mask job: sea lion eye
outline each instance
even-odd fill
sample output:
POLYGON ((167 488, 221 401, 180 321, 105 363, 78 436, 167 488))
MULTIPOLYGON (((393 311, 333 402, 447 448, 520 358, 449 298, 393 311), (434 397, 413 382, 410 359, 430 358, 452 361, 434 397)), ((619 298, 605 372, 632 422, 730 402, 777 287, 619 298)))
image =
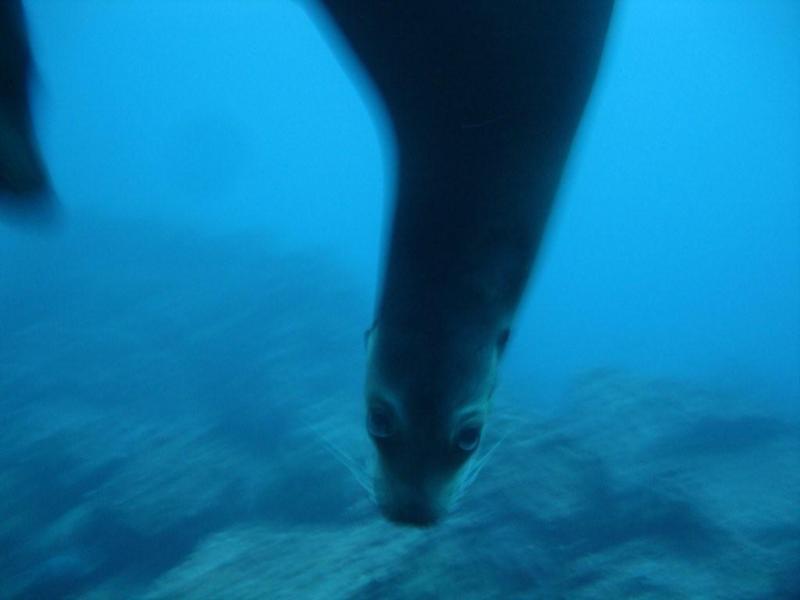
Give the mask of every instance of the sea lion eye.
POLYGON ((384 405, 377 404, 369 407, 367 417, 367 428, 369 433, 375 438, 386 438, 390 436, 394 433, 396 426, 396 420, 390 409, 384 405))
POLYGON ((476 425, 469 425, 462 428, 458 433, 455 441, 460 450, 467 452, 471 452, 475 450, 480 442, 481 434, 481 428, 476 425))

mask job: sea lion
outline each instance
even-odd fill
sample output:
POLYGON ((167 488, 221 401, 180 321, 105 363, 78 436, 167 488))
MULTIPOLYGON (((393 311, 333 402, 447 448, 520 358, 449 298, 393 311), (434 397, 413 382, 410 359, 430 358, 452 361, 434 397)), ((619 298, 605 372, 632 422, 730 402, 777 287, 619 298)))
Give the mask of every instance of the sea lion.
POLYGON ((0 195, 4 196, 0 206, 18 213, 36 214, 40 218, 44 213, 44 209, 49 205, 48 180, 33 129, 30 108, 29 86, 32 68, 32 63, 21 0, 3 0, 0 4, 0 195))
MULTIPOLYGON (((397 146, 397 188, 387 262, 373 326, 369 333, 366 386, 367 428, 379 455, 374 488, 381 511, 393 522, 421 526, 434 524, 447 512, 477 454, 489 410, 498 365, 537 252, 565 161, 596 74, 614 0, 465 0, 456 4, 429 0, 319 0, 363 64, 387 108, 397 146)), ((46 178, 32 134, 28 93, 30 59, 19 0, 0 2, 0 188, 24 198, 46 188, 46 178)))
POLYGON ((397 147, 397 190, 384 278, 373 326, 368 335, 368 362, 366 382, 367 429, 378 452, 375 494, 384 516, 397 523, 421 526, 434 524, 446 513, 457 494, 481 441, 500 360, 548 218, 567 156, 596 74, 612 10, 612 0, 505 1, 475 0, 453 3, 424 0, 321 0, 365 69, 387 109, 397 147))

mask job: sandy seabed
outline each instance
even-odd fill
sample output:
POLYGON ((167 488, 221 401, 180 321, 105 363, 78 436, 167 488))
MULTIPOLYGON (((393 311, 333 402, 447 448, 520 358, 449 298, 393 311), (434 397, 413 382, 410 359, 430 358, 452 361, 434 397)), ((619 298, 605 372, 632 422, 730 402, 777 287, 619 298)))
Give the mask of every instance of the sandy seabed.
POLYGON ((648 598, 790 599, 800 595, 800 428, 794 420, 765 411, 762 402, 689 382, 650 379, 617 370, 597 369, 576 378, 557 413, 539 414, 508 398, 526 395, 509 384, 500 395, 486 442, 506 436, 464 501, 443 525, 427 530, 400 529, 383 522, 361 488, 326 446, 335 445, 361 464, 371 452, 361 426, 362 317, 369 310, 336 269, 315 256, 273 251, 258 237, 203 237, 147 224, 85 222, 51 242, 19 241, 1 267, 0 311, 0 599, 206 599, 357 598, 406 599, 648 598))

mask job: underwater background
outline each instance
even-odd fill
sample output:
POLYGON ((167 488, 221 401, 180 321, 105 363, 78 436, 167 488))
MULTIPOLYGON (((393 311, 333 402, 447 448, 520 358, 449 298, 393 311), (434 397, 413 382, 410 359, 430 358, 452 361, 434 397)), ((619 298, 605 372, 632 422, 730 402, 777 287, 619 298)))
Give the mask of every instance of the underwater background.
POLYGON ((312 6, 288 0, 211 1, 31 0, 25 3, 37 67, 36 128, 62 209, 57 227, 0 222, 0 599, 501 598, 798 598, 800 586, 800 5, 793 0, 618 2, 598 80, 562 183, 559 200, 502 369, 488 441, 504 439, 456 512, 434 530, 404 530, 384 522, 351 473, 371 458, 362 405, 363 333, 372 320, 394 173, 385 116, 333 31, 312 6))

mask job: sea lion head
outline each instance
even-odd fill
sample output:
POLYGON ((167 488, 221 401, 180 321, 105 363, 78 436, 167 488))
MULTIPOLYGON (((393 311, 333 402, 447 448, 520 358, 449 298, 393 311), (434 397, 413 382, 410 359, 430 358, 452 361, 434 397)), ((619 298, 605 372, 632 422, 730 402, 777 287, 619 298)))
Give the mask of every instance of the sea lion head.
POLYGON ((367 430, 376 448, 378 457, 374 483, 376 501, 383 514, 395 523, 418 526, 432 525, 442 518, 460 494, 462 485, 480 446, 495 384, 498 360, 508 334, 501 333, 489 343, 457 336, 443 340, 441 336, 410 332, 376 325, 367 335, 368 361, 366 386, 367 430))

